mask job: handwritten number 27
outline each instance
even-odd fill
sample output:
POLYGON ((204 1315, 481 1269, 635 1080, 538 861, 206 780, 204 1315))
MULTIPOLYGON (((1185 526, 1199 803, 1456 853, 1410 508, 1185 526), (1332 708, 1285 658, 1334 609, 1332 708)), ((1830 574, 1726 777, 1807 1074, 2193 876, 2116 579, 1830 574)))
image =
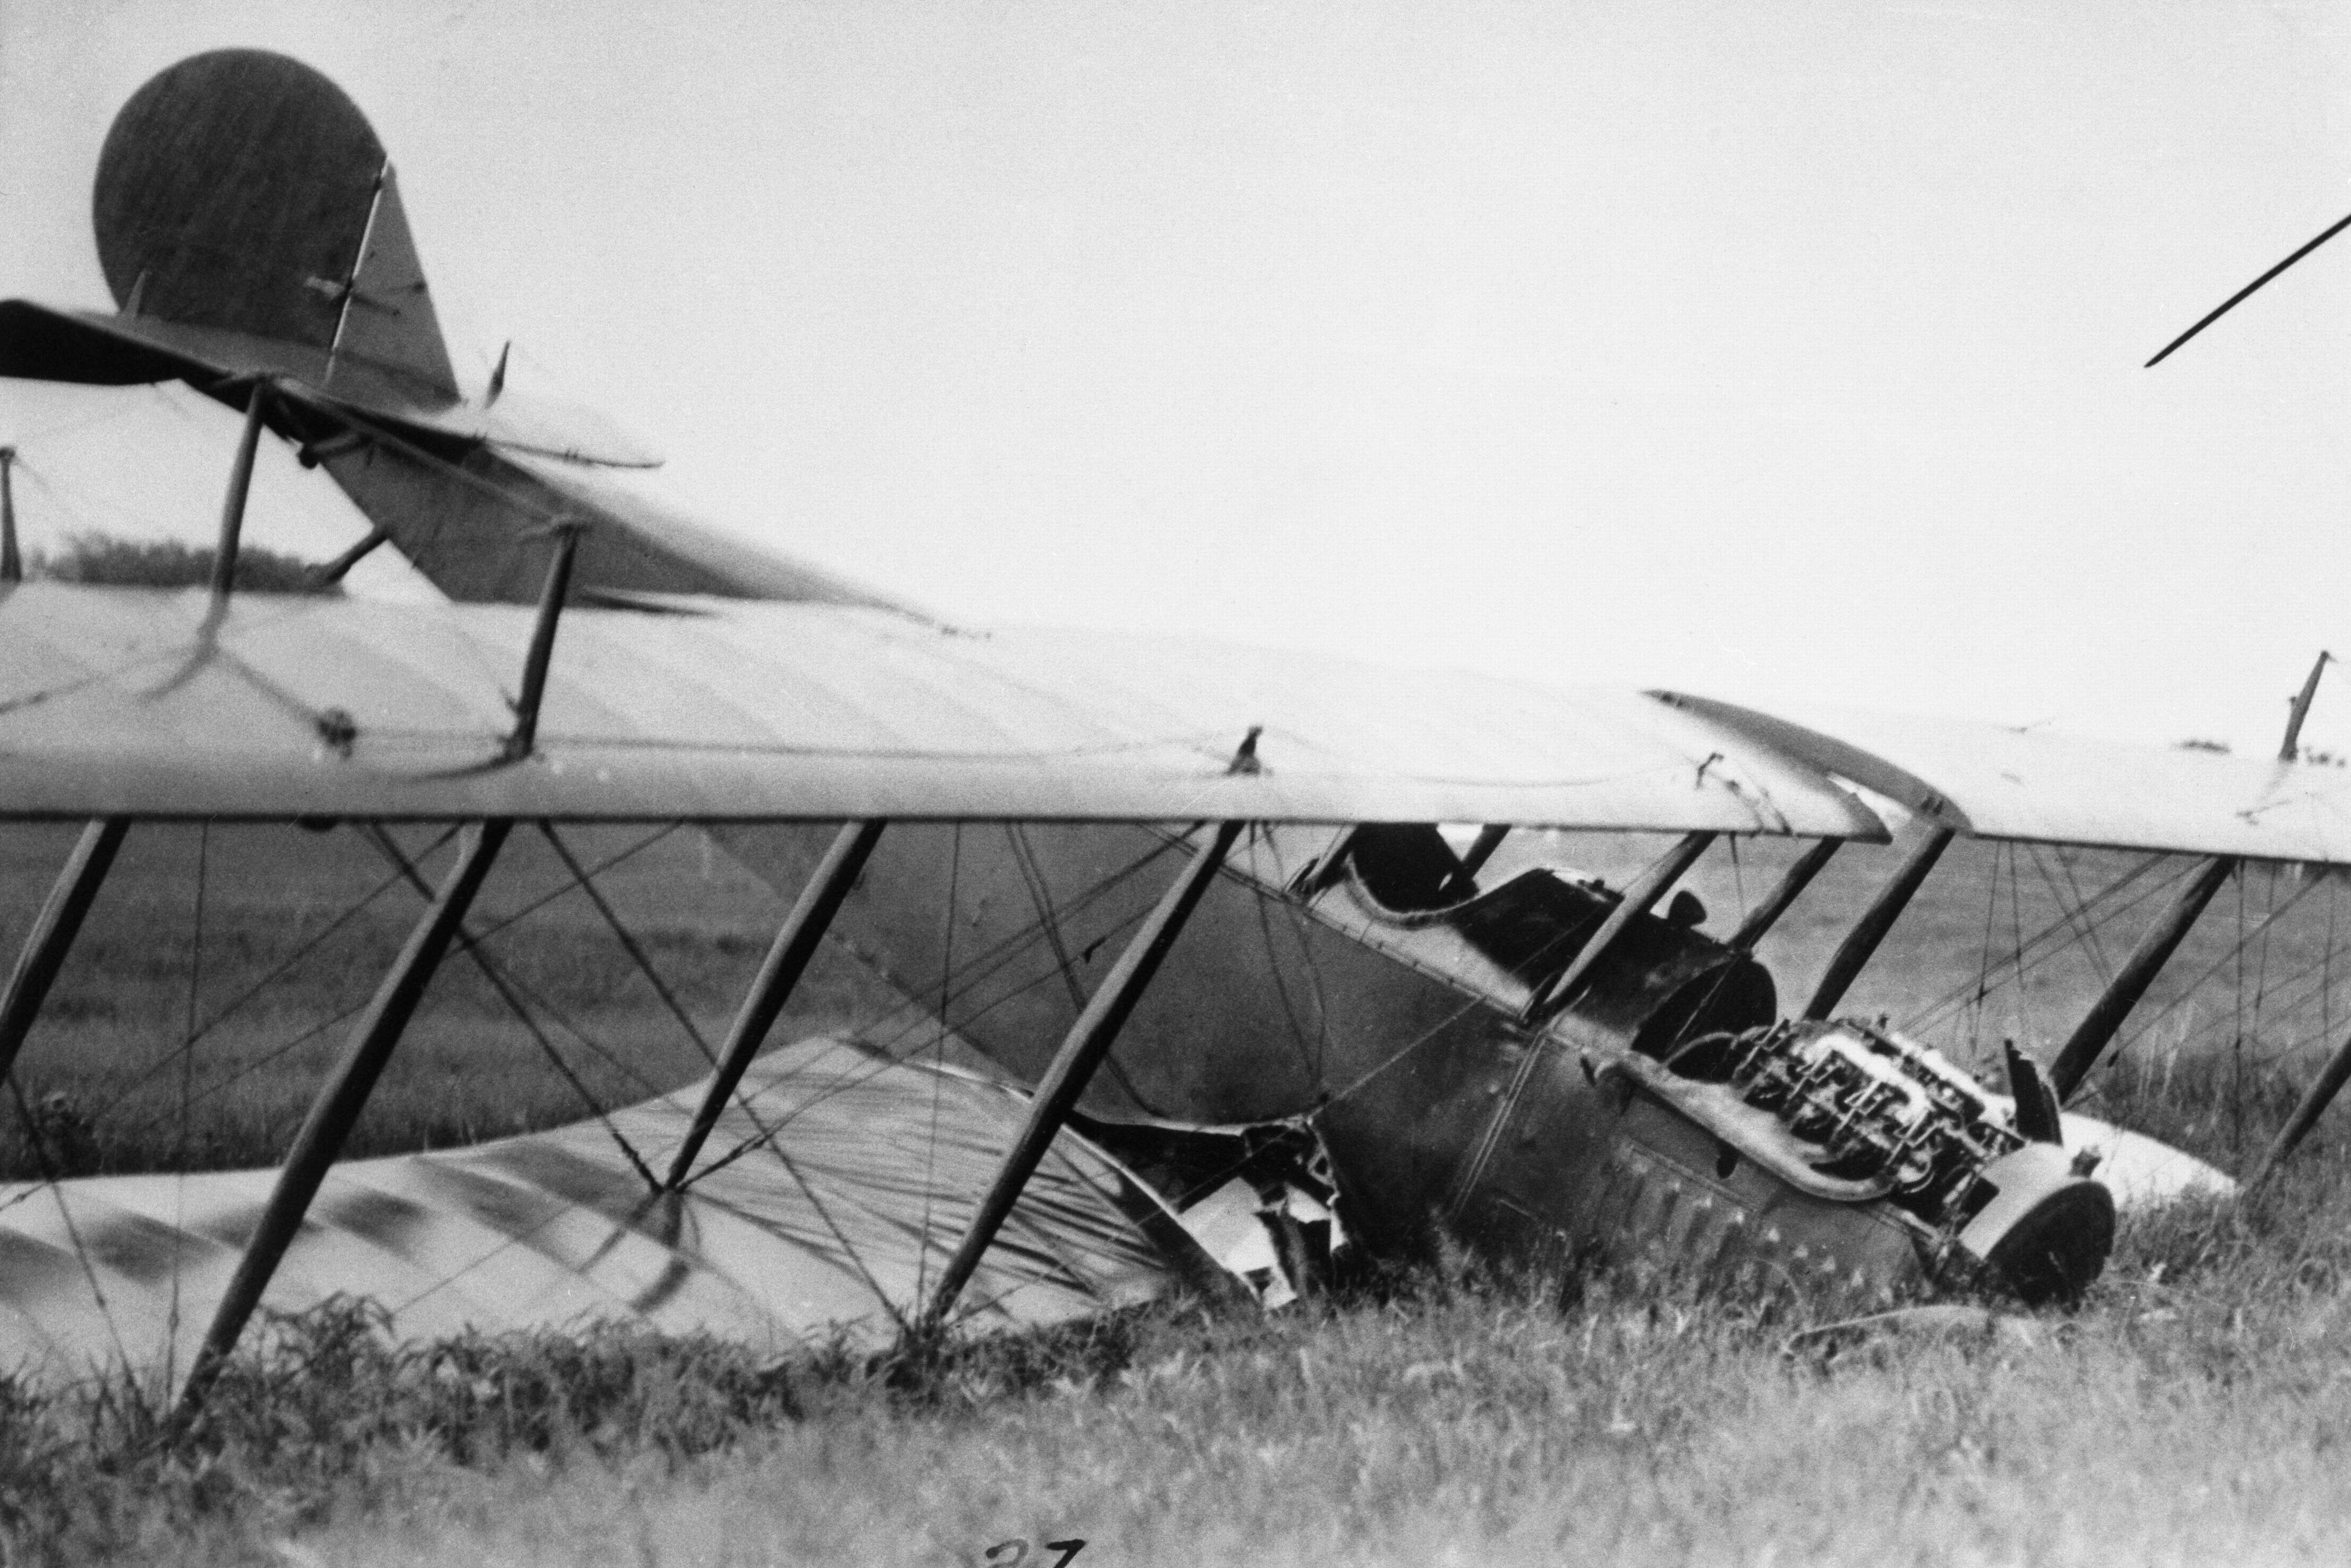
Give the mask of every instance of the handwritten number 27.
MULTIPOLYGON (((988 1568, 1019 1568, 1028 1557, 1030 1543, 1024 1538, 1013 1538, 988 1548, 984 1554, 988 1568)), ((1088 1543, 1082 1538, 1072 1539, 1043 1542, 1045 1550, 1061 1553, 1048 1568, 1064 1568, 1088 1543)))

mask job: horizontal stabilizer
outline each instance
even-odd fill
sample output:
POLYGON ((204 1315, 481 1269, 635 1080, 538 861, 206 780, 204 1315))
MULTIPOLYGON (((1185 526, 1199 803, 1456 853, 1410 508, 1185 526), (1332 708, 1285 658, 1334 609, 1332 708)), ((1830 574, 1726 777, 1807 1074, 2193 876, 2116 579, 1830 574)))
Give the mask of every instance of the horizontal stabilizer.
MULTIPOLYGON (((574 404, 509 392, 494 404, 417 402, 411 394, 413 379, 385 372, 371 361, 334 355, 315 346, 225 329, 55 308, 26 300, 0 300, 0 376, 95 385, 126 385, 181 379, 204 392, 218 392, 258 375, 301 385, 303 398, 334 418, 373 423, 410 440, 490 444, 518 452, 608 466, 653 467, 662 455, 600 413, 574 404)), ((228 400, 241 406, 242 392, 228 400)))

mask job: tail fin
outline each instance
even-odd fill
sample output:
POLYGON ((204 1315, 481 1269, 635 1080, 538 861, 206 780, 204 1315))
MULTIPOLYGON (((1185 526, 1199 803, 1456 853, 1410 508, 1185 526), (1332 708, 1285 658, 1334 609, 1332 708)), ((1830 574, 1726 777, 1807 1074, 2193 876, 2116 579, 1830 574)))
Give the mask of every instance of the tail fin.
POLYGON ((457 387, 384 149, 357 106, 326 76, 290 57, 257 50, 222 50, 189 57, 152 78, 123 106, 102 149, 93 199, 98 254, 110 288, 124 315, 303 346, 325 354, 324 384, 351 380, 355 363, 398 377, 419 402, 455 402, 457 387))
POLYGON ((120 112, 102 150, 93 198, 97 245, 116 315, 0 299, 0 374, 108 385, 180 379, 241 409, 246 377, 266 376, 277 385, 266 413, 277 434, 299 443, 407 557, 454 598, 531 600, 544 577, 538 527, 557 514, 594 522, 578 562, 580 593, 695 594, 884 605, 890 601, 775 553, 736 543, 578 471, 582 466, 651 467, 660 457, 595 413, 529 397, 505 384, 505 357, 487 399, 461 399, 384 148, 356 106, 324 75, 286 56, 229 49, 181 60, 141 86, 120 112))

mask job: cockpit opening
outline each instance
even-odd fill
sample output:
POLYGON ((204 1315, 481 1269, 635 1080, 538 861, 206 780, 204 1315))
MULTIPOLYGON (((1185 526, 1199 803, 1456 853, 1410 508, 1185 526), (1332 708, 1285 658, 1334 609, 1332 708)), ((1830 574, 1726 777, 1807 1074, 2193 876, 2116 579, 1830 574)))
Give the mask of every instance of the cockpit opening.
POLYGON ((1349 836, 1342 851, 1364 892, 1381 908, 1405 915, 1429 913, 1465 902, 1479 892, 1477 879, 1435 824, 1424 823, 1358 825, 1349 836))

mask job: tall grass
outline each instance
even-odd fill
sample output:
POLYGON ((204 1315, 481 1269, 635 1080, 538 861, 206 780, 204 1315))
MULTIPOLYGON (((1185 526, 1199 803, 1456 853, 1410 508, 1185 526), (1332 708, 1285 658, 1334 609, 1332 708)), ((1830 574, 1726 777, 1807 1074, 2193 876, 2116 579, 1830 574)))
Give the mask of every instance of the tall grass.
MULTIPOLYGON (((2276 1184, 2241 1201, 2192 1203, 2126 1221, 2105 1278, 2070 1311, 1922 1321, 1874 1335, 1808 1336, 1801 1301, 1703 1292, 1637 1271, 1498 1279, 1467 1267, 1382 1277, 1280 1315, 1171 1304, 893 1364, 825 1347, 769 1365, 726 1343, 611 1330, 390 1345, 357 1302, 273 1322, 223 1382, 204 1424, 177 1447, 159 1444, 152 1396, 109 1384, 41 1399, 0 1384, 0 1528, 9 1559, 342 1563, 972 1563, 1009 1539, 1088 1541, 1081 1564, 1223 1562, 2186 1563, 2326 1560, 2351 1524, 2351 1141, 2329 1127, 2276 1184)), ((2182 1069, 2140 1084, 2147 1110, 2197 1126, 2210 1088, 2182 1069)))

